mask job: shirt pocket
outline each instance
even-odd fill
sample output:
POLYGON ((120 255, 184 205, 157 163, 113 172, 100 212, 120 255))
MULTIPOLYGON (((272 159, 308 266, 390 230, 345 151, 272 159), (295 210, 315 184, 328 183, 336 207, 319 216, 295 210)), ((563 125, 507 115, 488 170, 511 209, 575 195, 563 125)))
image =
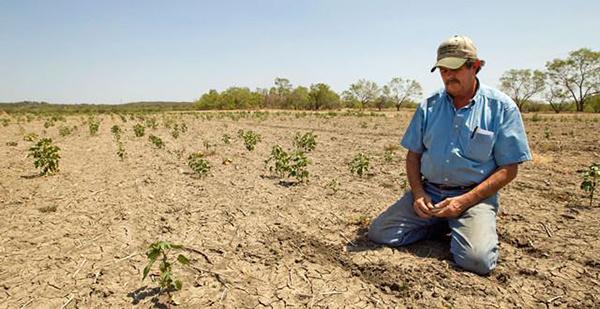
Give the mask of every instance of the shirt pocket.
POLYGON ((486 161, 490 159, 493 147, 494 141, 494 132, 486 130, 479 128, 477 128, 472 134, 468 143, 465 155, 470 158, 476 161, 482 162, 486 161))

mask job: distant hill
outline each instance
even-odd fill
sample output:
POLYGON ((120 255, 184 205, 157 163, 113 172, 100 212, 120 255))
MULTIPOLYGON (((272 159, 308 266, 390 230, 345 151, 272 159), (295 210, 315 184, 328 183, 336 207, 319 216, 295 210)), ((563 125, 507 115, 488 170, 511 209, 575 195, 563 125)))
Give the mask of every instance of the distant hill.
POLYGON ((122 104, 54 104, 45 102, 29 101, 21 101, 23 102, 5 103, 0 103, 0 110, 10 113, 40 113, 49 112, 78 113, 95 112, 99 113, 118 112, 148 112, 171 111, 176 111, 195 110, 195 105, 191 102, 175 102, 153 101, 133 102, 122 104))

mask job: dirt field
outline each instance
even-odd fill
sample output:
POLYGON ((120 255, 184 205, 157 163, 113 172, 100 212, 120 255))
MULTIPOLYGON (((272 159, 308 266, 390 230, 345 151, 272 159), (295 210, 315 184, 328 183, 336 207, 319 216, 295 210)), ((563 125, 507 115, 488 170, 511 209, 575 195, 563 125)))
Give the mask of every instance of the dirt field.
MULTIPOLYGON (((399 250, 375 245, 365 239, 366 223, 402 195, 405 187, 404 149, 396 148, 392 162, 385 160, 384 147, 398 144, 413 112, 403 111, 377 116, 308 115, 288 113, 242 117, 205 117, 210 113, 154 115, 160 125, 154 130, 147 128, 145 137, 134 137, 132 126, 139 121, 103 115, 98 136, 90 136, 85 116, 69 116, 46 129, 43 119, 26 120, 4 115, 9 124, 0 127, 0 238, 0 308, 83 308, 168 307, 168 301, 151 280, 141 281, 149 243, 164 239, 191 249, 184 252, 192 262, 190 267, 175 266, 174 275, 183 281, 183 290, 174 293, 180 308, 328 307, 497 308, 591 308, 600 306, 600 201, 590 208, 579 186, 581 179, 576 171, 600 160, 600 115, 524 115, 534 160, 521 166, 518 178, 501 192, 501 211, 498 218, 501 256, 497 269, 485 278, 454 268, 447 240, 427 240, 399 250), (294 133, 313 131, 317 136, 317 148, 308 155, 311 160, 309 183, 292 185, 270 175, 264 164, 274 144, 291 147, 294 133), (33 143, 22 140, 24 135, 31 132, 52 138, 61 149, 60 172, 53 176, 38 177, 27 150, 33 143), (187 164, 187 156, 194 151, 206 151, 205 141, 209 144, 211 175, 204 178, 195 177, 187 164), (362 177, 350 174, 348 162, 360 151, 371 157, 369 174, 362 177), (263 138, 254 151, 247 151, 237 133, 239 129, 257 131, 263 138), (121 162, 110 128, 116 124, 122 127, 126 158, 121 162), (167 121, 186 124, 189 129, 175 140, 163 124, 167 121), (161 136, 166 148, 156 150, 148 140, 148 133, 161 136), (59 136, 59 126, 78 126, 70 136, 59 136), (222 142, 223 133, 233 137, 229 145, 222 142)), ((159 274, 156 266, 150 274, 159 274)))

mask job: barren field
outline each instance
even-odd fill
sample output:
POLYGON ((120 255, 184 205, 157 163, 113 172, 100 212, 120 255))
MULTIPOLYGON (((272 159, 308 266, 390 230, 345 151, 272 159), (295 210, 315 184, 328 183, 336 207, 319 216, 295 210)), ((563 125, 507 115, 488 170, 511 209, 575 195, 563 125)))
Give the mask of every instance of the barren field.
MULTIPOLYGON (((400 249, 377 246, 364 238, 368 221, 401 196, 406 188, 404 161, 405 150, 397 147, 413 111, 401 111, 362 115, 295 113, 179 113, 143 115, 158 120, 157 129, 146 128, 146 136, 136 137, 131 126, 144 122, 136 116, 102 115, 98 135, 90 136, 85 116, 68 116, 45 129, 45 118, 28 121, 23 117, 0 115, 9 122, 0 127, 0 285, 0 308, 166 308, 172 304, 150 279, 142 280, 148 246, 161 239, 185 246, 184 254, 192 261, 190 266, 174 265, 174 276, 182 280, 183 290, 173 293, 179 308, 327 307, 332 308, 408 307, 417 308, 598 308, 600 301, 600 202, 591 207, 579 187, 581 176, 576 172, 600 160, 600 115, 524 115, 534 160, 521 166, 518 178, 502 191, 498 227, 501 255, 498 268, 485 278, 454 268, 447 239, 428 240, 400 249), (317 148, 309 154, 309 183, 295 184, 293 179, 274 178, 264 164, 275 144, 291 149, 294 134, 313 131, 317 136, 317 148), (30 132, 52 139, 61 149, 60 171, 52 176, 40 177, 27 153, 33 143, 22 138, 30 132), (188 154, 204 150, 212 168, 208 177, 196 177, 187 164, 188 154), (370 171, 362 177, 351 174, 348 164, 359 151, 370 156, 370 171), (263 137, 254 151, 248 151, 237 133, 239 129, 256 131, 263 137), (111 128, 115 124, 122 128, 126 157, 120 161, 111 128), (175 139, 164 123, 185 123, 188 130, 175 139), (163 138, 165 149, 156 149, 148 140, 149 133, 163 138), (71 135, 59 136, 60 126, 78 126, 71 135), (394 152, 391 162, 385 152, 386 147, 394 152), (223 134, 231 136, 231 144, 223 142, 223 134)), ((160 274, 156 265, 149 276, 160 274)))

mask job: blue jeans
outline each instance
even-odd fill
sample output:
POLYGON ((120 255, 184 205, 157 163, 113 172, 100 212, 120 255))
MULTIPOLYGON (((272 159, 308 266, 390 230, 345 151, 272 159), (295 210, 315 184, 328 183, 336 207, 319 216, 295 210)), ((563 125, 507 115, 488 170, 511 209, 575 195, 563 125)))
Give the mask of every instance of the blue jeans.
MULTIPOLYGON (((467 210, 456 219, 443 219, 437 218, 423 219, 416 214, 413 208, 413 195, 409 190, 403 197, 392 205, 372 222, 369 229, 368 236, 374 242, 392 246, 402 246, 416 242, 436 233, 435 229, 440 229, 439 224, 447 221, 451 231, 451 240, 450 249, 456 264, 464 269, 481 275, 486 274, 495 268, 498 257, 498 237, 496 231, 496 216, 498 209, 498 199, 496 194, 478 203, 467 210)), ((432 199, 433 204, 437 203, 446 198, 463 194, 466 191, 454 191, 440 190, 426 183, 423 188, 432 199)))

